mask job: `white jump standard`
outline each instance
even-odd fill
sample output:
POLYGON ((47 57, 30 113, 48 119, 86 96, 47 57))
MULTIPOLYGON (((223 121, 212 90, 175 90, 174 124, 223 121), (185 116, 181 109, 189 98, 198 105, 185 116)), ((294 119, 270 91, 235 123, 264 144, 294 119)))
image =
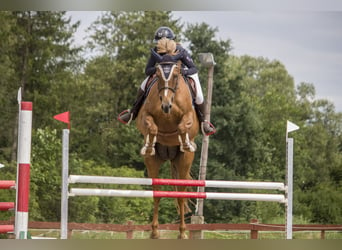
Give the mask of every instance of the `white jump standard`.
MULTIPOLYGON (((27 239, 28 225, 29 194, 30 188, 30 167, 31 145, 32 123, 32 102, 25 102, 21 101, 21 89, 19 89, 18 94, 19 113, 18 128, 18 137, 17 160, 17 174, 16 181, 12 180, 0 180, 0 189, 12 189, 16 190, 16 202, 0 202, 0 211, 4 211, 15 210, 15 225, 0 225, 0 233, 14 233, 16 239, 27 239)), ((1 168, 4 167, 1 163, 1 168)))

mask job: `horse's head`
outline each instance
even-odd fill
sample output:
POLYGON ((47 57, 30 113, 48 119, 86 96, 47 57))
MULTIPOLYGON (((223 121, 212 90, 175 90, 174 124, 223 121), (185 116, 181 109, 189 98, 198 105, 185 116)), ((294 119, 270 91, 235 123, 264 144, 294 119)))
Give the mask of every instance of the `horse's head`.
POLYGON ((180 74, 181 62, 182 61, 178 61, 178 63, 172 62, 162 62, 157 65, 157 69, 156 74, 159 80, 158 81, 158 86, 159 98, 161 102, 161 106, 162 110, 166 113, 170 113, 175 94, 178 87, 178 78, 180 74))

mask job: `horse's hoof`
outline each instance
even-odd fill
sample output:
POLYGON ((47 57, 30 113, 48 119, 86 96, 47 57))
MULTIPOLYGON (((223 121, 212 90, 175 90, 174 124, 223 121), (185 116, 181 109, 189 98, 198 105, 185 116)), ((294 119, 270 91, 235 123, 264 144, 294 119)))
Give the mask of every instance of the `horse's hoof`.
POLYGON ((187 237, 186 233, 181 233, 178 237, 178 239, 188 239, 188 235, 187 237))
POLYGON ((160 238, 160 234, 159 231, 153 231, 155 232, 151 232, 150 238, 153 239, 159 239, 160 238))

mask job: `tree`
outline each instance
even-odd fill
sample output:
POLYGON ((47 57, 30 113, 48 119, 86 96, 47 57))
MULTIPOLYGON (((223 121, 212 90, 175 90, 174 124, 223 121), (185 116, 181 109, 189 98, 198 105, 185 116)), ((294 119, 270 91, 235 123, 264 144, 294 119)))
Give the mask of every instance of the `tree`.
MULTIPOLYGON (((16 100, 17 92, 20 86, 22 89, 23 100, 35 102, 34 112, 38 114, 35 118, 34 126, 45 126, 51 124, 51 115, 61 108, 67 107, 69 100, 67 93, 73 93, 68 91, 72 78, 72 74, 75 70, 78 63, 77 53, 79 52, 79 48, 71 48, 72 35, 79 24, 70 25, 70 18, 65 20, 64 16, 65 12, 24 11, 22 12, 5 12, 0 14, 6 24, 2 27, 3 33, 7 38, 3 44, 5 53, 2 55, 6 60, 4 66, 8 72, 3 80, 6 92, 6 106, 12 115, 10 122, 3 123, 11 127, 4 127, 10 131, 16 128, 15 122, 17 113, 16 100)), ((8 143, 12 143, 11 148, 12 152, 11 159, 15 161, 16 141, 17 133, 15 129, 12 137, 7 137, 8 143)))
POLYGON ((342 220, 341 213, 338 211, 341 206, 341 201, 340 190, 342 178, 342 159, 341 155, 342 113, 335 113, 333 104, 326 100, 315 100, 314 96, 315 90, 313 84, 302 83, 297 87, 298 101, 298 105, 302 108, 301 116, 303 119, 303 125, 301 128, 301 133, 296 134, 298 153, 296 156, 296 169, 297 177, 294 196, 298 205, 295 207, 297 212, 311 222, 320 223, 328 223, 339 224, 342 220))
POLYGON ((176 33, 180 30, 176 20, 172 20, 170 12, 151 11, 139 12, 106 12, 97 21, 93 23, 89 29, 90 38, 89 47, 97 51, 98 55, 91 59, 86 65, 82 79, 83 89, 82 98, 87 104, 87 108, 79 111, 79 117, 75 121, 82 134, 87 134, 87 139, 84 138, 74 147, 86 157, 108 162, 114 167, 128 164, 138 169, 144 169, 143 161, 139 153, 142 138, 134 125, 125 127, 116 120, 117 115, 123 110, 131 107, 139 87, 145 77, 144 69, 150 53, 150 49, 154 46, 152 42, 155 30, 162 25, 167 25, 173 28, 176 33), (85 147, 80 144, 91 146, 85 147))

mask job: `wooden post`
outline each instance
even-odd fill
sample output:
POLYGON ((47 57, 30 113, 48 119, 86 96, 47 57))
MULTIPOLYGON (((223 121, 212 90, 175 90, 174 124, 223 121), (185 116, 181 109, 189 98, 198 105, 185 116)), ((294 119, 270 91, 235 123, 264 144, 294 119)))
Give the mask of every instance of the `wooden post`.
POLYGON ((252 224, 251 235, 250 234, 252 240, 253 239, 258 239, 258 230, 257 230, 255 225, 254 224, 258 223, 258 220, 256 219, 252 219, 250 223, 252 224))
MULTIPOLYGON (((200 167, 199 180, 205 180, 206 178, 206 171, 208 155, 209 140, 209 136, 203 136, 202 143, 202 147, 200 163, 200 167)), ((205 115, 205 120, 210 121, 210 117, 211 107, 213 81, 214 65, 213 65, 209 68, 208 75, 207 97, 205 115)), ((198 199, 197 204, 197 211, 196 215, 199 216, 203 216, 203 199, 198 199)), ((205 187, 199 187, 197 192, 203 192, 205 191, 205 187)))
POLYGON ((70 239, 72 238, 72 229, 68 228, 67 231, 67 238, 70 239))
MULTIPOLYGON (((203 239, 203 231, 201 230, 193 230, 189 232, 191 233, 190 234, 189 238, 192 239, 203 239)), ((204 217, 202 216, 191 216, 191 224, 204 224, 204 217)))
MULTIPOLYGON (((207 97, 205 111, 205 120, 210 121, 210 117, 212 97, 213 79, 214 68, 215 62, 212 53, 201 53, 199 56, 202 65, 208 67, 208 74, 207 97)), ((199 176, 199 180, 206 180, 206 170, 208 154, 209 140, 209 136, 203 136, 202 143, 199 176)), ((202 199, 197 199, 196 209, 195 214, 191 219, 191 223, 196 224, 204 224, 203 206, 204 200, 202 199)), ((203 235, 202 231, 192 231, 191 236, 195 239, 202 239, 203 235)), ((198 187, 197 192, 205 192, 205 187, 198 187)))
POLYGON ((133 221, 128 221, 127 224, 129 229, 127 230, 126 235, 126 239, 133 239, 133 231, 131 226, 133 225, 133 221))

